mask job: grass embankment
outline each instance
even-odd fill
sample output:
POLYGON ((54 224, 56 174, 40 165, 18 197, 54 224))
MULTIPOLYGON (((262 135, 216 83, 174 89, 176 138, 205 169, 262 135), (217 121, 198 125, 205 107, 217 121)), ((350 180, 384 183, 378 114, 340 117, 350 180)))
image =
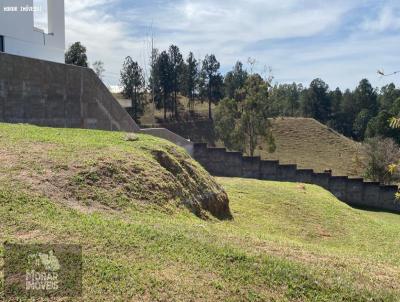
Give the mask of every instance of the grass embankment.
POLYGON ((299 167, 304 168, 313 169, 319 172, 326 170, 332 170, 334 175, 363 176, 363 163, 365 159, 365 155, 361 144, 341 135, 328 127, 311 118, 278 118, 271 119, 275 141, 277 147, 276 152, 271 154, 266 151, 268 149, 265 144, 261 145, 263 149, 260 153, 262 158, 279 160, 283 163, 296 163, 299 167))
MULTIPOLYGON (((13 188, 4 176, 0 182, 0 240, 24 243, 69 243, 82 244, 84 252, 84 299, 88 301, 340 301, 396 301, 400 295, 400 236, 400 216, 386 213, 367 212, 350 208, 319 187, 309 185, 222 178, 216 179, 228 193, 234 220, 201 219, 183 207, 176 207, 176 202, 141 202, 133 195, 121 203, 113 204, 108 197, 93 201, 90 192, 98 190, 93 183, 86 183, 78 194, 83 198, 77 199, 73 189, 69 196, 62 197, 37 187, 38 175, 46 175, 44 183, 52 179, 42 168, 44 163, 34 164, 36 158, 48 158, 48 162, 60 164, 62 172, 73 168, 67 164, 71 160, 82 160, 87 153, 95 163, 107 153, 112 160, 122 151, 132 152, 132 144, 141 142, 136 155, 155 158, 150 150, 163 148, 170 145, 141 135, 138 142, 121 141, 121 134, 76 130, 44 129, 33 127, 1 125, 1 173, 15 178, 19 186, 13 188), (19 157, 25 155, 19 162, 12 159, 14 154, 19 157), (42 149, 34 149, 42 143, 42 149)), ((161 166, 147 172, 153 177, 159 177, 161 166)), ((144 170, 151 169, 151 165, 142 165, 144 170)), ((139 182, 148 180, 142 177, 139 182)))

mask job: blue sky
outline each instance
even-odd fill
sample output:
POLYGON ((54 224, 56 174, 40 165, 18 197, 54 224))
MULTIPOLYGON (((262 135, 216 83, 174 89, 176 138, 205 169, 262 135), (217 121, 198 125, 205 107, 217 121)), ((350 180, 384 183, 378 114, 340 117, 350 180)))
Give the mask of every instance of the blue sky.
POLYGON ((88 47, 89 61, 101 60, 105 62, 107 84, 117 84, 119 71, 125 56, 130 55, 142 65, 149 62, 150 50, 149 37, 153 31, 157 49, 165 49, 171 44, 177 44, 185 55, 191 50, 199 59, 209 53, 214 53, 221 63, 223 72, 230 70, 236 61, 240 60, 246 63, 249 56, 257 60, 255 69, 259 72, 264 72, 266 66, 270 66, 276 82, 283 83, 296 81, 308 85, 312 79, 319 77, 326 81, 332 89, 338 86, 342 88, 354 88, 362 78, 367 77, 374 86, 381 86, 391 81, 400 86, 400 75, 387 78, 379 77, 376 72, 378 68, 388 72, 400 70, 400 0, 333 0, 329 1, 315 0, 137 0, 66 0, 67 45, 78 40, 88 47))

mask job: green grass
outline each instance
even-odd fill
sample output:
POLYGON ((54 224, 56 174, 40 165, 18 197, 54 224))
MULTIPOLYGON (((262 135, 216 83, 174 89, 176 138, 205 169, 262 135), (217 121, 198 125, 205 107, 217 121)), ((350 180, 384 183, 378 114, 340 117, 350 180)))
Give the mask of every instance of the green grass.
MULTIPOLYGON (((94 206, 92 196, 76 200, 73 191, 67 197, 49 192, 46 185, 54 168, 61 176, 71 169, 74 183, 84 183, 86 187, 78 193, 90 193, 89 188, 95 188, 100 175, 76 164, 90 160, 92 167, 101 157, 107 164, 114 157, 124 159, 123 153, 135 152, 132 158, 139 162, 144 171, 152 168, 146 162, 156 165, 151 150, 168 150, 169 143, 139 135, 139 142, 127 142, 121 138, 121 133, 0 125, 1 152, 0 157, 1 175, 8 176, 0 178, 0 240, 23 243, 67 243, 82 244, 84 253, 84 301, 399 301, 400 293, 400 236, 400 216, 394 214, 362 211, 348 207, 322 188, 316 186, 232 178, 217 178, 217 182, 224 187, 229 197, 234 220, 201 219, 175 202, 166 202, 167 196, 159 202, 142 202, 134 195, 124 194, 129 197, 121 204, 110 203, 111 199, 103 196, 98 199, 102 206, 94 206), (13 161, 14 155, 22 160, 17 166, 13 161), (10 179, 15 179, 17 186, 10 186, 10 179), (89 157, 79 155, 88 152, 89 157), (35 159, 41 164, 35 166, 35 159)), ((127 180, 115 174, 121 185, 127 180)), ((151 180, 139 177, 138 183, 151 180)), ((162 176, 153 174, 157 181, 162 176)), ((0 280, 0 293, 4 284, 0 280)), ((0 255, 4 252, 0 244, 0 255)))

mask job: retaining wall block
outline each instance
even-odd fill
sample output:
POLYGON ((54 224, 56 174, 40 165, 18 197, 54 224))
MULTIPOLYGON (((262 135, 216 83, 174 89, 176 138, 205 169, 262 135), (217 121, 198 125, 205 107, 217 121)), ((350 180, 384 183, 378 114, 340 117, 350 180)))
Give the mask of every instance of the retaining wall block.
POLYGON ((339 199, 343 201, 345 201, 347 196, 346 195, 348 177, 344 176, 331 176, 329 183, 329 191, 339 199))
POLYGON ((297 165, 287 164, 281 164, 278 166, 277 173, 277 180, 282 181, 293 182, 297 181, 297 165))
POLYGON ((255 178, 259 179, 260 177, 260 157, 243 157, 242 160, 242 177, 249 178, 255 178))
POLYGON ((277 170, 279 165, 279 161, 267 160, 261 160, 260 163, 260 178, 264 180, 277 180, 277 170))
POLYGON ((314 172, 312 176, 312 183, 316 185, 320 186, 326 189, 327 190, 329 190, 329 186, 331 177, 331 172, 327 172, 319 173, 314 172))
POLYGON ((362 178, 350 178, 348 179, 347 180, 346 191, 346 195, 344 201, 349 204, 354 205, 363 205, 364 203, 364 187, 365 189, 364 183, 362 178))
POLYGON ((398 191, 398 187, 396 186, 380 186, 379 208, 391 211, 394 211, 399 212, 400 210, 400 201, 396 199, 395 195, 398 191))
POLYGON ((306 183, 311 184, 313 180, 313 173, 314 173, 312 169, 298 169, 296 172, 296 181, 302 183, 306 183))

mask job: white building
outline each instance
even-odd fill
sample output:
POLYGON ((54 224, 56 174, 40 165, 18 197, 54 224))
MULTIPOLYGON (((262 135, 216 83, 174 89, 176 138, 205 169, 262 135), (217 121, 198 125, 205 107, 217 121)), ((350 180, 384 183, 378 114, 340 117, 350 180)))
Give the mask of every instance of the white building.
POLYGON ((0 0, 0 51, 12 54, 52 61, 64 63, 65 41, 65 27, 64 0, 47 0, 47 22, 48 32, 34 26, 34 14, 33 10, 36 8, 33 0, 0 0))

